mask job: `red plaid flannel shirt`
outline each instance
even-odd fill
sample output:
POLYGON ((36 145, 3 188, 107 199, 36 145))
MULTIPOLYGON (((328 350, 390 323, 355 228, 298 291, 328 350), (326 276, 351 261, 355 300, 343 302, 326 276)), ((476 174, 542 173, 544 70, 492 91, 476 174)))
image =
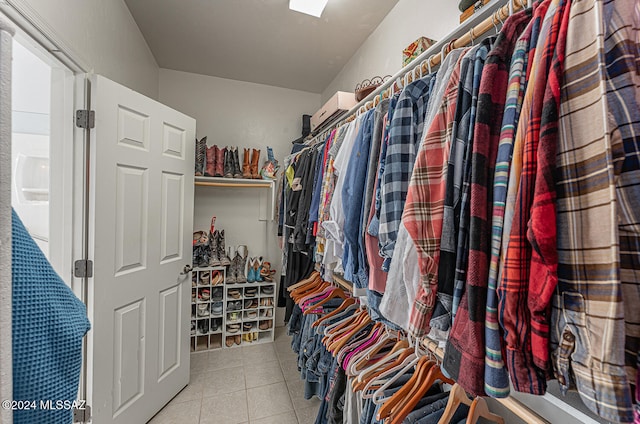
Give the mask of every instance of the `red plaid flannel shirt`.
POLYGON ((555 219, 555 207, 548 205, 555 197, 555 182, 553 178, 559 102, 559 81, 563 70, 554 55, 561 31, 566 36, 568 12, 567 0, 560 0, 554 14, 541 51, 536 55, 537 71, 531 80, 533 95, 529 98, 531 105, 524 141, 523 164, 512 226, 504 264, 502 287, 504 298, 500 300, 512 305, 505 309, 505 337, 507 345, 507 362, 514 387, 518 391, 541 395, 546 392, 546 380, 548 375, 549 323, 548 311, 550 299, 557 281, 557 254, 555 250, 555 228, 538 231, 537 236, 547 236, 550 240, 542 240, 545 251, 541 252, 536 244, 536 262, 533 269, 543 274, 532 274, 533 246, 527 235, 535 199, 537 209, 534 218, 539 223, 555 219), (540 263, 543 257, 555 261, 555 265, 540 263), (541 135, 543 136, 543 149, 539 151, 541 135), (550 181, 541 181, 537 178, 540 171, 540 179, 550 178, 550 181), (538 154, 542 155, 542 162, 538 163, 538 154), (550 69, 554 61, 557 69, 550 69), (555 277, 547 275, 556 272, 555 277))
POLYGON ((448 82, 440 108, 424 138, 419 150, 411 179, 403 214, 403 222, 416 246, 421 277, 421 285, 418 291, 410 319, 408 331, 415 337, 422 337, 429 332, 429 322, 433 309, 437 287, 437 275, 440 252, 440 244, 446 186, 446 174, 450 150, 452 127, 455 116, 458 94, 457 90, 460 76, 461 55, 457 62, 448 82))

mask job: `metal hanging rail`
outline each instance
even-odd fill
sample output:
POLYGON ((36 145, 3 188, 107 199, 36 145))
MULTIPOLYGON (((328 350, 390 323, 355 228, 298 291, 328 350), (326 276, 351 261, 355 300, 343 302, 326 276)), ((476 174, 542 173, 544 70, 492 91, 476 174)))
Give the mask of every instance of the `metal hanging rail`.
POLYGON ((389 96, 387 90, 394 86, 400 89, 405 78, 415 79, 415 74, 424 75, 433 67, 438 66, 445 55, 452 50, 469 45, 474 41, 480 39, 492 30, 497 33, 500 26, 510 15, 530 5, 531 0, 492 0, 454 30, 417 57, 411 63, 400 70, 346 113, 327 123, 312 133, 311 139, 321 138, 325 137, 329 131, 352 119, 358 114, 373 107, 376 98, 383 93, 387 92, 383 97, 389 96))

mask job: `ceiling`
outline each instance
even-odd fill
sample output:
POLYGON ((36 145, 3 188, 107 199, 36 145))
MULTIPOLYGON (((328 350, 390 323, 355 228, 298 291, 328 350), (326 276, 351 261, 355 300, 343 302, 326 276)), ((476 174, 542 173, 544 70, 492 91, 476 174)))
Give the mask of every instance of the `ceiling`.
POLYGON ((289 10, 287 0, 125 0, 160 67, 176 70, 258 83, 320 93, 326 88, 360 46, 399 0, 330 0, 320 19, 289 10))

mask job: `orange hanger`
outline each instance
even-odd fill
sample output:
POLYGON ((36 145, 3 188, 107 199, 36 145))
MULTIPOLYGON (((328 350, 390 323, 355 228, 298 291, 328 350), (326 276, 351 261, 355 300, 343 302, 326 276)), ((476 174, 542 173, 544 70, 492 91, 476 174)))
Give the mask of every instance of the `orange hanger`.
POLYGON ((316 304, 313 305, 308 308, 304 313, 306 315, 311 314, 313 310, 325 304, 331 300, 331 299, 340 298, 345 299, 348 297, 345 292, 341 289, 336 287, 332 291, 329 296, 325 298, 316 304))
POLYGON ((353 320, 345 322, 335 329, 328 338, 326 343, 327 349, 331 351, 330 347, 337 339, 341 339, 347 335, 351 330, 356 327, 368 317, 368 315, 363 309, 362 312, 359 312, 356 318, 353 320))
POLYGON ((461 403, 471 407, 472 401, 468 397, 464 390, 459 384, 455 383, 451 388, 449 396, 445 410, 442 416, 438 422, 438 424, 445 424, 449 423, 461 403))
POLYGON ((435 363, 434 361, 430 361, 425 355, 419 359, 414 372, 409 381, 405 384, 395 393, 383 403, 378 413, 377 418, 380 421, 389 417, 398 404, 400 404, 405 400, 406 395, 410 393, 414 385, 421 381, 426 376, 425 371, 425 366, 427 372, 435 363))
POLYGON ((343 333, 346 328, 351 325, 358 320, 362 318, 363 310, 359 309, 350 317, 346 319, 340 323, 330 330, 329 334, 323 337, 322 343, 326 345, 337 336, 343 333))
POLYGON ((291 292, 301 287, 314 281, 315 279, 320 278, 320 273, 317 271, 313 271, 310 276, 292 285, 287 288, 287 291, 291 292))
POLYGON ((303 292, 296 294, 292 297, 296 303, 300 305, 310 299, 316 297, 331 285, 327 282, 319 282, 319 284, 303 292))
POLYGON ((444 376, 439 365, 436 364, 430 368, 428 373, 425 379, 417 385, 413 387, 408 397, 404 398, 408 400, 400 404, 398 410, 393 412, 391 423, 394 424, 400 424, 409 413, 411 413, 420 400, 421 400, 432 385, 438 380, 450 384, 454 384, 454 381, 444 376))
POLYGON ((308 294, 320 291, 320 287, 328 283, 324 282, 319 278, 310 282, 303 286, 297 287, 299 288, 289 293, 293 300, 303 297, 308 294))
POLYGON ((320 318, 312 324, 312 327, 317 327, 324 321, 331 318, 336 315, 345 310, 349 306, 356 303, 355 299, 353 298, 347 298, 339 307, 325 315, 320 318))
POLYGON ((490 421, 495 422, 499 424, 504 424, 505 420, 500 416, 496 414, 491 413, 486 402, 484 398, 480 397, 476 397, 473 401, 471 405, 467 419, 466 424, 476 424, 481 416, 482 417, 490 421))
POLYGON ((354 328, 351 328, 345 336, 338 340, 329 347, 328 350, 334 353, 336 353, 342 349, 346 345, 353 335, 354 335, 359 331, 367 326, 372 321, 368 313, 363 313, 364 317, 360 323, 354 328))
POLYGON ((394 361, 383 366, 377 371, 373 371, 366 376, 363 376, 360 383, 357 383, 356 390, 363 390, 371 380, 372 381, 377 378, 382 374, 387 371, 402 364, 406 358, 414 352, 413 348, 408 348, 399 355, 394 361))

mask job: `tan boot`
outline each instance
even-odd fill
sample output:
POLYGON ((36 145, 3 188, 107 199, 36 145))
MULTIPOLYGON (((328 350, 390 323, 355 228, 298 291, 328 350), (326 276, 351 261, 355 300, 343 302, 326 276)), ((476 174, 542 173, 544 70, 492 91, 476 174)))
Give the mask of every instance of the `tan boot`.
POLYGON ((245 148, 244 151, 243 161, 242 172, 242 177, 247 179, 251 179, 252 177, 250 165, 250 149, 245 148))
POLYGON ((258 173, 259 162, 260 154, 260 150, 254 149, 253 149, 251 158, 250 167, 251 178, 255 179, 259 179, 261 177, 258 173))

